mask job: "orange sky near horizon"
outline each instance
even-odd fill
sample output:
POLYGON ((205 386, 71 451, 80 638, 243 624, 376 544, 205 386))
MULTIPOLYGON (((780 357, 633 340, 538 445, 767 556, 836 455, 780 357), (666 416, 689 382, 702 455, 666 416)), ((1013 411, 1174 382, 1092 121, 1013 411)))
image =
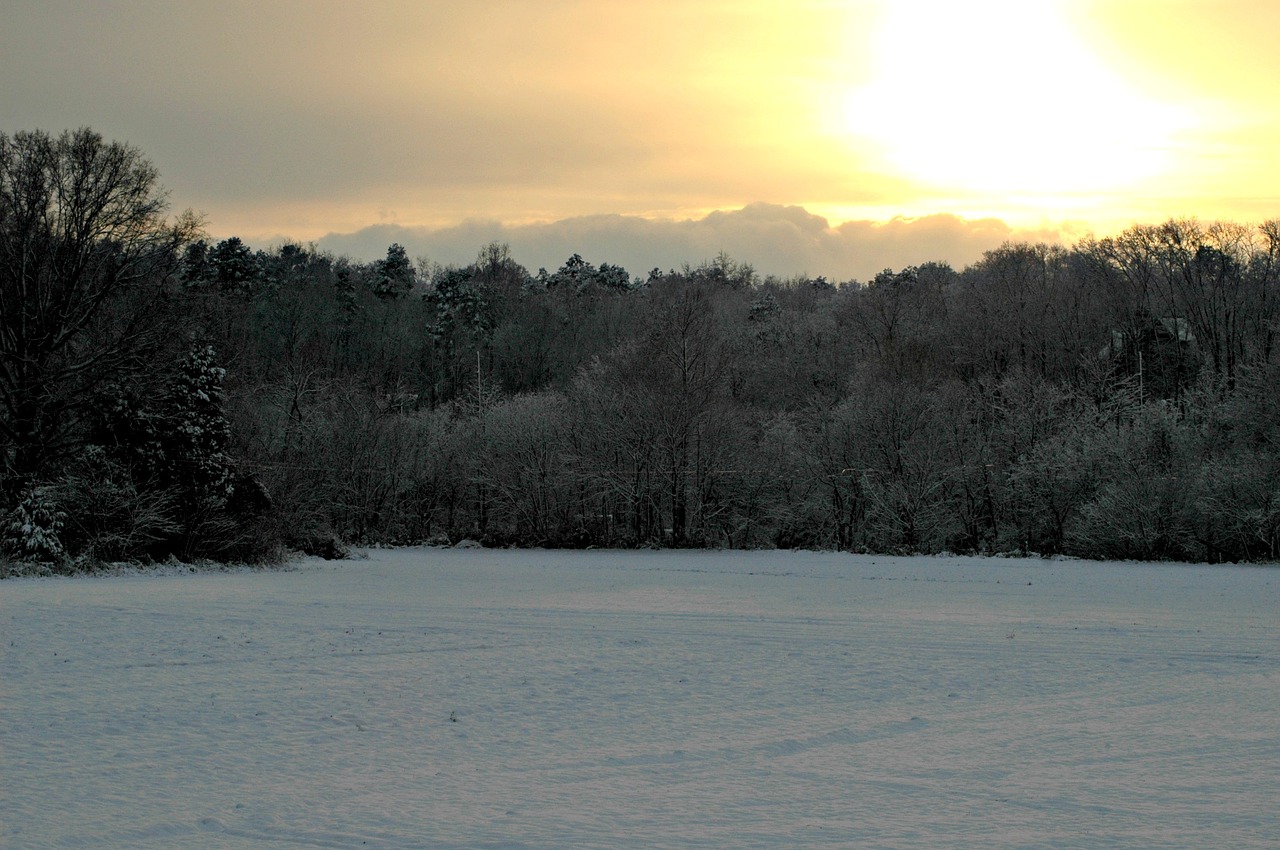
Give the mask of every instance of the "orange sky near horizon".
POLYGON ((0 104, 0 130, 89 126, 136 145, 156 163, 176 205, 205 213, 212 231, 260 241, 283 237, 306 240, 381 223, 440 228, 481 219, 516 225, 603 213, 680 220, 760 202, 803 207, 831 222, 907 219, 941 213, 1073 236, 1183 216, 1256 222, 1280 216, 1280 111, 1273 105, 1280 78, 1273 43, 1280 26, 1280 4, 1267 0, 711 0, 472 0, 379 0, 358 6, 337 0, 173 4, 165 0, 14 0, 0 48, 7 97, 0 104))

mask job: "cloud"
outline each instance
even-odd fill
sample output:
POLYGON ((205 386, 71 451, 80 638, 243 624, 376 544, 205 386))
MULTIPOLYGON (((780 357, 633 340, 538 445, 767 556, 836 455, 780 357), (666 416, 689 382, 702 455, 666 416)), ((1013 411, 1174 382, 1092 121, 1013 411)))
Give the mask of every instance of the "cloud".
POLYGON ((340 0, 228 0, 215 4, 172 3, 167 0, 61 0, 54 15, 45 0, 10 0, 0 30, 0 78, 7 83, 0 104, 0 128, 58 130, 88 125, 112 139, 136 144, 159 169, 176 209, 192 207, 220 231, 260 242, 278 233, 309 240, 331 231, 348 232, 379 220, 440 228, 470 219, 525 223, 599 212, 681 218, 762 198, 786 202, 925 211, 904 181, 878 172, 830 125, 842 94, 864 71, 869 12, 819 0, 777 6, 769 0, 657 0, 632 4, 573 0, 438 2, 390 0, 355 7, 340 0))
MULTIPOLYGON (((1280 64, 1267 62, 1278 13, 1241 0, 1179 3, 1179 16, 1154 14, 1166 0, 1084 4, 1071 18, 1097 52, 1154 102, 1184 105, 1201 118, 1133 161, 1123 155, 1154 126, 1143 117, 1140 134, 1115 132, 1115 89, 1058 74, 1068 98, 1040 97, 1040 76, 1002 77, 1001 40, 988 56, 974 56, 968 33, 943 28, 932 45, 918 40, 928 29, 889 1, 647 0, 642 4, 577 0, 435 2, 392 0, 356 5, 340 0, 224 0, 214 4, 147 0, 6 0, 0 35, 0 131, 92 127, 108 138, 135 144, 158 167, 176 210, 192 206, 220 231, 261 243, 279 233, 306 240, 379 222, 441 228, 468 220, 508 222, 413 233, 433 252, 460 262, 475 250, 473 230, 528 248, 528 264, 559 263, 549 247, 624 252, 639 266, 695 261, 723 249, 779 271, 866 275, 876 264, 899 265, 933 249, 961 263, 1004 235, 984 214, 1033 226, 1042 217, 1079 220, 1101 229, 1176 215, 1256 219, 1274 216, 1280 112, 1269 107, 1280 64), (916 218, 835 225, 742 205, 757 198, 803 205, 841 219, 953 213, 970 219, 916 218), (1178 165, 1158 181, 1133 182, 1167 155, 1178 165), (889 89, 875 89, 887 43, 889 89), (937 71, 930 52, 958 58, 937 71), (602 210, 628 218, 571 217, 602 210), (1067 191, 1032 191, 1043 179, 1067 191), (714 208, 732 212, 690 220, 714 208)), ((1054 57, 1049 40, 1028 61, 1054 57)), ((1149 114, 1122 109, 1124 123, 1149 114)))
POLYGON ((489 221, 473 221, 452 227, 432 229, 379 224, 350 233, 332 233, 317 241, 322 249, 364 260, 382 257, 392 242, 403 244, 412 256, 423 256, 443 264, 467 264, 489 242, 509 243, 514 258, 533 271, 540 267, 556 269, 575 252, 594 264, 609 262, 643 277, 651 268, 671 269, 712 259, 722 252, 739 261, 750 263, 762 274, 824 276, 832 280, 868 280, 881 270, 940 260, 961 268, 1007 241, 1062 242, 1062 234, 1054 229, 1018 230, 997 219, 966 220, 949 214, 881 221, 850 221, 835 226, 801 207, 756 203, 737 210, 713 212, 699 219, 680 220, 618 215, 582 216, 546 223, 513 226, 489 221))

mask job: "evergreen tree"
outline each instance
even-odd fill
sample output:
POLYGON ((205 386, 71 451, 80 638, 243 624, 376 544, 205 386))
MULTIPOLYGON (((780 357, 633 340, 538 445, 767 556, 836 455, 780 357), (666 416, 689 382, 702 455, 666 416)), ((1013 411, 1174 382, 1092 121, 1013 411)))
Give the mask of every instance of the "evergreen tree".
POLYGON ((170 392, 167 405, 166 457, 171 481, 180 488, 191 507, 223 507, 230 493, 230 459, 227 452, 231 437, 231 429, 223 409, 223 383, 226 373, 216 362, 216 353, 211 345, 194 347, 180 362, 175 383, 170 392))
POLYGON ((53 500, 46 487, 32 488, 11 513, 6 529, 5 541, 7 549, 20 560, 44 564, 56 564, 62 562, 67 556, 60 536, 67 516, 53 500))
POLYGON ((232 237, 220 242, 208 252, 206 273, 222 294, 246 297, 251 295, 260 276, 261 268, 259 257, 238 237, 232 237))
POLYGON ((404 297, 411 291, 415 280, 415 276, 412 264, 407 255, 406 249, 397 242, 388 247, 386 258, 376 264, 376 279, 374 285, 374 293, 384 300, 392 300, 404 297))

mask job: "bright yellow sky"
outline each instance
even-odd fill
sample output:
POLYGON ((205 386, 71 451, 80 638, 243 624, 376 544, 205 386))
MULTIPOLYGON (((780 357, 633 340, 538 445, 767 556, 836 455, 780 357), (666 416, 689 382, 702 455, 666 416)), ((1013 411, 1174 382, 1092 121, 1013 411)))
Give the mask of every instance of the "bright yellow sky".
MULTIPOLYGON (((869 78, 851 84, 830 133, 844 136, 856 157, 906 181, 903 196, 886 208, 953 212, 967 216, 993 215, 1020 224, 1066 220, 1104 228, 1175 215, 1253 219, 1275 217, 1280 211, 1280 174, 1276 157, 1280 112, 1274 105, 1280 66, 1275 56, 1274 35, 1280 31, 1280 4, 1269 2, 1036 2, 1032 0, 972 0, 964 4, 936 0, 903 0, 887 5, 871 39, 873 65, 869 78)), ((876 217, 877 210, 854 206, 847 214, 876 217)), ((813 198, 808 208, 819 210, 832 201, 813 198)))
POLYGON ((947 214, 1070 236, 1185 215, 1255 222, 1280 216, 1280 59, 1275 58, 1280 6, 1276 0, 556 0, 271 0, 194 4, 157 0, 10 0, 0 32, 0 130, 89 126, 140 147, 159 167, 176 206, 206 212, 211 231, 259 241, 285 236, 305 240, 380 224, 442 228, 482 219, 516 225, 618 213, 655 221, 691 219, 756 203, 800 206, 835 225, 947 214))

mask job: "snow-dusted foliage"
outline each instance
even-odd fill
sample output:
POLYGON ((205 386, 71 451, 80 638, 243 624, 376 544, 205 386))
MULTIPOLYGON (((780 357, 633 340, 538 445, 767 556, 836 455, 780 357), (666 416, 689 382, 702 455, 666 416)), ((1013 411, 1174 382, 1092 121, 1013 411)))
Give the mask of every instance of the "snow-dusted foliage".
POLYGON ((932 261, 834 285, 821 276, 765 277, 729 255, 632 279, 622 267, 572 254, 558 270, 531 275, 502 243, 491 243, 466 267, 440 267, 393 243, 383 259, 366 263, 295 244, 255 251, 234 236, 210 246, 192 216, 167 226, 153 168, 132 151, 84 131, 55 140, 42 134, 0 135, 0 206, 58 213, 0 218, 0 353, 8 364, 0 379, 0 519, 38 486, 50 486, 68 521, 59 539, 69 554, 143 551, 139 557, 240 557, 266 535, 283 547, 333 554, 352 544, 474 538, 488 545, 818 548, 883 552, 1034 552, 1088 557, 1225 561, 1280 559, 1280 220, 1253 227, 1179 219, 1069 246, 1006 243, 962 270, 932 261), (115 185, 121 204, 59 206, 115 185), (72 269, 61 258, 92 257, 72 269))
POLYGON ((125 464, 111 457, 102 446, 90 445, 69 463, 63 479, 57 486, 59 502, 69 507, 62 539, 68 550, 90 565, 134 559, 153 553, 157 544, 173 536, 179 530, 175 495, 171 488, 142 484, 136 481, 125 464))
POLYGON ((225 541, 236 538, 237 519, 252 520, 262 513, 255 505, 269 504, 269 499, 246 497, 254 482, 242 476, 247 495, 232 505, 236 485, 230 453, 231 429, 224 410, 223 383, 226 374, 212 345, 198 343, 147 382, 116 382, 101 389, 85 447, 67 461, 56 485, 69 509, 74 509, 68 541, 76 553, 92 560, 182 556, 214 556, 224 551, 225 541))
POLYGON ((387 300, 405 297, 412 289, 416 280, 414 269, 405 248, 396 242, 389 247, 385 258, 376 264, 376 277, 374 281, 374 292, 380 298, 387 300))
POLYGON ((167 438, 168 462, 175 483, 185 486, 188 498, 202 504, 223 505, 230 494, 230 458, 227 452, 231 436, 230 427, 224 412, 222 386, 227 371, 217 364, 217 354, 211 345, 194 347, 182 360, 166 406, 169 423, 167 438))
POLYGON ((11 513, 5 527, 5 548, 15 557, 20 560, 44 564, 59 563, 67 557, 61 537, 66 518, 65 512, 60 509, 48 488, 32 488, 11 513))

